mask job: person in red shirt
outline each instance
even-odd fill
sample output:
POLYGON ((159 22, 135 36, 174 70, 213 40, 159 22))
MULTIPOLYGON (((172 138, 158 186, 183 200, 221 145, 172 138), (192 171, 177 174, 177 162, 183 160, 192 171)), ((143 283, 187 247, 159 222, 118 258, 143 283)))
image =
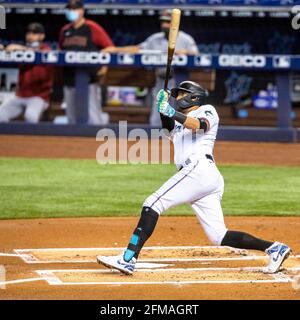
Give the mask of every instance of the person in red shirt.
MULTIPOLYGON (((85 12, 83 2, 79 0, 70 0, 66 6, 66 19, 70 22, 61 29, 59 39, 59 46, 61 50, 68 51, 96 51, 100 49, 109 48, 114 46, 112 40, 103 28, 95 22, 91 20, 85 19, 84 14, 85 12)), ((107 124, 109 120, 108 114, 102 112, 101 107, 101 89, 98 83, 99 69, 92 67, 88 68, 90 79, 89 89, 88 110, 89 117, 88 122, 91 124, 107 124)), ((66 111, 69 123, 73 124, 76 123, 75 110, 75 72, 74 68, 68 67, 63 68, 64 94, 64 99, 67 107, 66 111)))
MULTIPOLYGON (((4 102, 0 107, 0 122, 8 122, 24 113, 24 120, 31 123, 37 123, 40 119, 43 113, 48 106, 51 92, 52 89, 53 77, 52 67, 43 65, 20 65, 19 70, 18 86, 14 97, 11 99, 4 102)), ((48 51, 52 49, 44 43, 45 35, 44 27, 39 23, 30 23, 27 28, 26 37, 26 45, 12 44, 9 45, 4 49, 9 52, 16 50, 27 50, 48 51)))

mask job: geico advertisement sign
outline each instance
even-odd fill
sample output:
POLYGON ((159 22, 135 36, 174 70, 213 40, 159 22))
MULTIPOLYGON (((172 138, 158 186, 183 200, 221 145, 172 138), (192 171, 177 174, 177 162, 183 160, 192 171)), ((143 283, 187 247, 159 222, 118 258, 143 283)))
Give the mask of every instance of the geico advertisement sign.
POLYGON ((220 55, 218 61, 220 66, 223 67, 251 67, 262 68, 266 66, 266 57, 262 55, 220 55))
POLYGON ((109 53, 93 52, 77 52, 69 51, 65 53, 65 62, 68 63, 77 63, 81 64, 85 63, 90 64, 107 64, 111 62, 111 56, 109 53))
MULTIPOLYGON (((142 65, 153 65, 157 66, 166 65, 167 61, 167 56, 162 54, 142 54, 141 57, 141 61, 142 65)), ((172 65, 181 66, 186 66, 188 61, 188 57, 185 55, 174 55, 172 62, 172 65)))
POLYGON ((34 62, 36 57, 36 56, 34 51, 11 51, 13 52, 0 51, 0 61, 7 62, 29 62, 27 63, 34 62))

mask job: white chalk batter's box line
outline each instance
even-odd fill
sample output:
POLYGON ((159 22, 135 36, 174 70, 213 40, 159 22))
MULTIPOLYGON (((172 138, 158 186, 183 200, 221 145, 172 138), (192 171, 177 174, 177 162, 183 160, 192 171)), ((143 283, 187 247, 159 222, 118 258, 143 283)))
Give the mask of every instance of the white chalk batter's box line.
MULTIPOLYGON (((280 273, 272 275, 273 279, 267 280, 251 280, 219 281, 194 281, 170 282, 172 281, 164 282, 84 282, 69 282, 65 283, 61 281, 58 277, 53 274, 56 272, 89 272, 105 274, 120 274, 118 271, 93 269, 70 269, 72 270, 64 269, 60 269, 58 270, 36 270, 35 272, 39 274, 40 278, 29 278, 12 280, 1 282, 0 281, 0 285, 18 284, 30 282, 42 281, 46 281, 50 285, 116 285, 118 286, 128 284, 161 284, 165 285, 167 284, 180 286, 184 284, 226 284, 253 283, 286 283, 295 281, 290 276, 280 273)), ((247 271, 262 270, 262 269, 250 267, 246 267, 244 268, 197 268, 198 270, 221 271, 234 270, 238 271, 247 270, 247 271)), ((289 268, 288 271, 296 272, 300 272, 300 267, 296 267, 292 268, 289 268)), ((176 269, 179 270, 183 270, 187 272, 191 269, 176 269)), ((155 269, 155 272, 164 271, 164 270, 155 269)), ((140 271, 150 271, 146 269, 140 271)))
MULTIPOLYGON (((69 251, 95 251, 99 250, 104 251, 122 251, 126 248, 123 247, 119 248, 112 248, 47 248, 25 249, 14 249, 14 252, 25 262, 29 264, 36 264, 59 263, 91 263, 96 262, 96 257, 92 260, 40 260, 36 257, 29 253, 32 251, 37 252, 47 252, 54 251, 52 252, 69 251)), ((234 257, 208 258, 160 258, 162 259, 155 258, 143 259, 139 259, 140 262, 183 262, 200 261, 204 262, 223 261, 249 261, 266 259, 269 256, 265 255, 251 255, 249 256, 234 257)), ((144 247, 145 250, 181 250, 198 249, 202 250, 217 249, 225 249, 234 250, 233 248, 224 246, 168 246, 164 247, 158 246, 151 247, 144 247)), ((290 258, 300 258, 300 255, 292 256, 291 254, 290 258)))
MULTIPOLYGON (((58 269, 56 270, 36 270, 35 272, 40 275, 43 280, 47 281, 49 285, 63 286, 70 285, 114 285, 118 286, 125 285, 172 285, 201 284, 238 284, 261 283, 289 283, 295 281, 289 276, 282 273, 272 274, 268 274, 271 279, 269 280, 259 280, 255 279, 247 280, 215 280, 173 281, 140 281, 134 282, 119 281, 110 282, 112 281, 71 282, 64 282, 57 277, 54 273, 96 273, 105 275, 106 274, 122 274, 118 271, 110 270, 88 269, 58 269)), ((173 269, 159 269, 151 270, 151 272, 172 272, 176 271, 181 272, 202 271, 211 271, 222 272, 235 271, 240 272, 244 271, 253 272, 263 272, 264 268, 245 267, 243 268, 191 268, 185 269, 181 268, 173 269)), ((290 268, 285 270, 292 271, 300 271, 300 267, 298 268, 290 268)), ((150 272, 146 269, 141 269, 135 273, 142 272, 150 272)))
MULTIPOLYGON (((29 264, 42 263, 92 263, 96 261, 96 257, 92 260, 40 260, 36 257, 30 253, 31 251, 38 252, 45 252, 76 251, 123 251, 127 248, 123 247, 117 247, 101 248, 47 248, 25 249, 14 249, 14 252, 24 261, 29 264)), ((200 249, 204 250, 215 249, 227 249, 232 250, 234 249, 229 247, 223 246, 164 246, 153 246, 151 247, 144 247, 145 250, 181 250, 200 249)), ((236 258, 165 258, 159 259, 155 258, 149 259, 139 259, 140 262, 174 262, 205 261, 210 261, 227 259, 231 260, 236 258)), ((252 260, 250 256, 242 260, 252 260)), ((264 258, 264 256, 258 257, 257 255, 258 259, 264 258)), ((251 256, 255 259, 256 256, 251 256)), ((240 259, 239 257, 235 259, 240 259)))
MULTIPOLYGON (((35 281, 47 281, 48 284, 53 285, 118 285, 141 284, 152 284, 165 285, 170 284, 174 285, 193 284, 218 284, 251 283, 272 283, 276 282, 285 283, 294 281, 291 275, 281 273, 273 275, 270 275, 271 280, 259 280, 255 279, 251 280, 223 280, 173 281, 129 282, 63 282, 53 273, 58 272, 90 272, 104 274, 120 273, 117 271, 99 269, 89 269, 85 270, 79 269, 73 269, 67 270, 64 269, 60 270, 35 270, 42 277, 38 278, 18 279, 4 282, 7 284, 14 284, 35 281)), ((46 248, 24 249, 14 249, 15 254, 9 253, 0 253, 0 256, 17 257, 22 259, 27 263, 74 263, 77 261, 65 261, 57 260, 41 261, 30 253, 33 251, 43 252, 78 251, 95 251, 99 250, 104 251, 121 251, 125 248, 117 248, 46 248)), ((267 255, 259 255, 255 256, 230 257, 218 258, 179 258, 175 259, 171 258, 140 260, 139 261, 159 262, 160 261, 203 261, 250 260, 265 259, 267 255)), ((159 246, 155 247, 146 247, 143 249, 162 250, 176 250, 181 249, 185 250, 192 249, 222 249, 226 248, 233 252, 235 251, 234 248, 221 246, 170 246, 166 247, 159 246)), ((184 272, 188 272, 194 270, 205 271, 205 270, 222 272, 233 270, 241 272, 244 270, 262 272, 264 268, 258 267, 241 267, 239 268, 200 268, 192 269, 188 268, 184 269, 176 269, 184 272)), ((174 269, 158 269, 159 265, 153 267, 152 272, 166 272, 166 270, 174 271, 174 269)), ((284 270, 298 273, 300 271, 300 267, 295 267, 291 268, 287 268, 284 270)), ((140 266, 136 272, 146 271, 149 272, 150 270, 142 266, 146 264, 140 263, 140 266)), ((79 263, 84 263, 90 261, 84 260, 78 260, 79 263)), ((300 254, 292 257, 296 258, 300 258, 300 254)), ((237 254, 241 254, 238 250, 237 254)), ((89 262, 96 262, 94 260, 89 262)))

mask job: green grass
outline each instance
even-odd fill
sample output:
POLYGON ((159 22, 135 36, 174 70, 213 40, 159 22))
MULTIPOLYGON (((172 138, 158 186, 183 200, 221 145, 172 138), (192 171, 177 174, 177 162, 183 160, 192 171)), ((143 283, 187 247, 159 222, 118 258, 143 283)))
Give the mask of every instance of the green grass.
MULTIPOLYGON (((126 216, 139 214, 144 199, 155 190, 175 172, 175 165, 100 165, 92 160, 55 160, 8 158, 0 158, 0 219, 17 218, 60 217, 99 216, 126 216)), ((222 203, 225 215, 300 215, 300 167, 236 166, 219 166, 225 180, 225 191, 222 203)), ((166 215, 188 215, 193 214, 189 206, 184 205, 169 210, 166 215)))

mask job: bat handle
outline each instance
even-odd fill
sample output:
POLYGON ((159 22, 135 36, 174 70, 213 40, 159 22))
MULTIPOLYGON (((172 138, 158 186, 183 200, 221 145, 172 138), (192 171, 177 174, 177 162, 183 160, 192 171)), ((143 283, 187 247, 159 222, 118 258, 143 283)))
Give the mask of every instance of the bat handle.
POLYGON ((166 70, 166 75, 164 83, 164 90, 167 91, 168 87, 168 83, 170 72, 170 64, 168 64, 166 70))
POLYGON ((168 51, 168 59, 166 68, 165 79, 164 86, 164 90, 167 91, 169 78, 170 77, 171 67, 173 57, 174 53, 174 49, 169 48, 168 51))

